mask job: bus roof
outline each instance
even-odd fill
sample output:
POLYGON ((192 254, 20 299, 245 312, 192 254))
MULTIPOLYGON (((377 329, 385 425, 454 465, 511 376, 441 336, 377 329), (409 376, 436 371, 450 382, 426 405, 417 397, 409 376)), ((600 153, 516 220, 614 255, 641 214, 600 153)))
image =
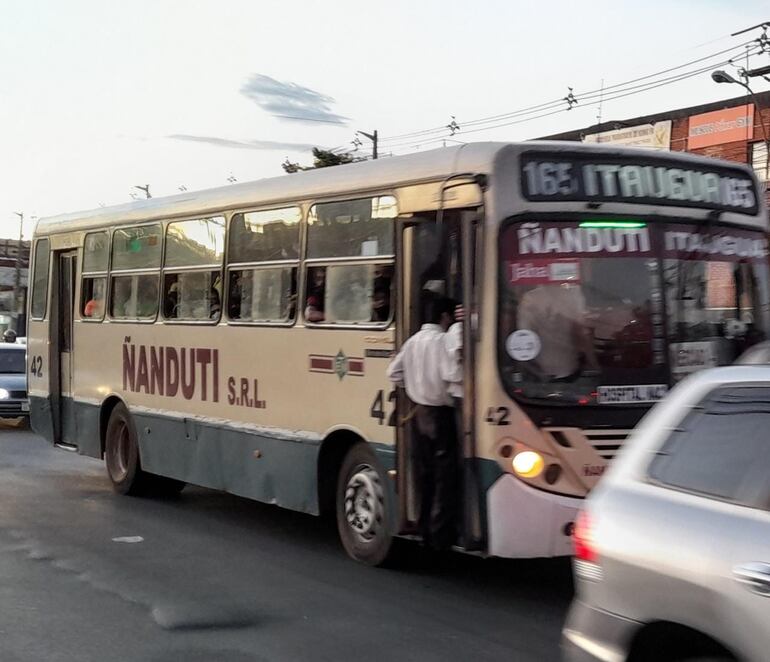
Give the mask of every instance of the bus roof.
MULTIPOLYGON (((639 156, 648 159, 664 155, 650 150, 565 141, 531 141, 520 143, 486 142, 472 143, 411 154, 306 171, 248 182, 170 196, 136 201, 125 204, 41 218, 37 224, 34 235, 45 235, 63 232, 88 230, 120 223, 143 222, 193 214, 204 214, 257 205, 261 206, 345 194, 363 193, 424 182, 441 180, 452 175, 462 173, 482 174, 490 172, 501 151, 524 151, 541 149, 548 152, 583 153, 596 152, 628 158, 639 156)), ((682 152, 666 152, 665 158, 674 158, 700 166, 714 164, 717 160, 682 152)), ((740 169, 753 176, 752 170, 746 164, 719 162, 724 166, 740 169)))

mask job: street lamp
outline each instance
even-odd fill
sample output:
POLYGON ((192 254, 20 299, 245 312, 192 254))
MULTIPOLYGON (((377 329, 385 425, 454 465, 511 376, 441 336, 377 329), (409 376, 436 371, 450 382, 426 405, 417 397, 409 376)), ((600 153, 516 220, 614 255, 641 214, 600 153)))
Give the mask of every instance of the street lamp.
POLYGON ((12 312, 14 320, 15 331, 20 332, 19 323, 19 307, 20 277, 22 250, 24 212, 13 212, 20 218, 19 239, 17 251, 15 272, 13 296, 13 310, 12 312))
POLYGON ((714 70, 711 75, 712 80, 717 83, 732 83, 737 84, 745 88, 748 92, 756 109, 759 114, 760 126, 762 130, 766 151, 766 167, 765 182, 767 187, 770 176, 770 141, 768 138, 766 127, 761 114, 762 110, 760 105, 753 91, 747 82, 735 78, 724 70, 714 70))

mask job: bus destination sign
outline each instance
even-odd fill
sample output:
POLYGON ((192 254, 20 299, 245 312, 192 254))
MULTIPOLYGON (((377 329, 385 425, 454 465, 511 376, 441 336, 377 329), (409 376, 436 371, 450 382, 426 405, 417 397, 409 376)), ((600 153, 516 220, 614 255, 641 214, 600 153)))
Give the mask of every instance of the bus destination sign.
POLYGON ((703 208, 754 214, 758 211, 757 191, 754 180, 742 170, 718 166, 703 166, 657 158, 637 159, 632 163, 616 157, 597 154, 584 155, 529 152, 521 156, 521 180, 523 197, 532 201, 556 201, 621 202, 703 208))

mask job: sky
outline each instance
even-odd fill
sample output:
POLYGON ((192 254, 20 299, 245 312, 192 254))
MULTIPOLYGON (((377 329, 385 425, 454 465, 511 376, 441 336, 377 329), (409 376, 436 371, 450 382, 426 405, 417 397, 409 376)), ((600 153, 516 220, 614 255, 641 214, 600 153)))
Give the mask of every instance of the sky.
MULTIPOLYGON (((0 0, 0 237, 19 237, 19 212, 25 215, 25 237, 31 234, 35 218, 128 202, 147 184, 155 197, 281 175, 284 159, 309 166, 312 146, 353 148, 356 131, 379 131, 383 156, 441 147, 442 141, 523 140, 596 123, 599 99, 582 94, 605 86, 602 120, 621 119, 740 96, 741 87, 712 83, 708 72, 670 85, 611 100, 611 86, 736 47, 760 34, 758 30, 733 38, 729 34, 770 19, 770 4, 763 0, 611 0, 533 2, 521 0, 391 0, 385 1, 235 0, 0 0), (565 97, 572 87, 578 103, 568 112, 530 114, 515 124, 468 124, 478 119, 508 113, 565 97), (461 129, 399 138, 392 137, 446 126, 454 119, 461 129)), ((770 54, 753 57, 751 67, 770 64, 770 54)), ((372 144, 362 136, 358 154, 367 155, 372 144)), ((770 89, 761 78, 754 91, 770 89)))

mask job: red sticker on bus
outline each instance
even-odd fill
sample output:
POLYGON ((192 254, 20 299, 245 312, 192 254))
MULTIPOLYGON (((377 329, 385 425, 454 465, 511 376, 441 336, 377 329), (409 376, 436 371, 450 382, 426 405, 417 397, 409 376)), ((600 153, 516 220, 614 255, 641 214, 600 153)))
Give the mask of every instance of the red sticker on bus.
POLYGON ((580 284, 580 265, 578 259, 537 259, 510 261, 506 263, 506 272, 508 276, 508 280, 511 285, 536 285, 570 283, 580 284))

